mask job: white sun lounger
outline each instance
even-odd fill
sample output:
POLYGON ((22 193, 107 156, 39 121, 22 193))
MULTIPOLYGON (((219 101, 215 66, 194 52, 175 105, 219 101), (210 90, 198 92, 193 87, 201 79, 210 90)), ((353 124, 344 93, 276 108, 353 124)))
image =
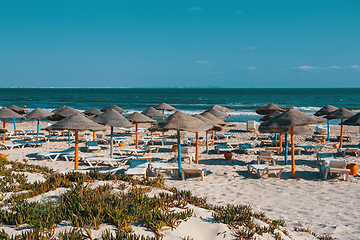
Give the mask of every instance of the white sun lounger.
POLYGON ((74 153, 75 149, 75 147, 74 149, 73 147, 62 151, 56 151, 52 152, 38 153, 37 155, 44 159, 48 158, 52 161, 56 161, 60 155, 65 154, 67 154, 74 153))
POLYGON ((0 143, 0 146, 7 149, 7 150, 11 150, 15 147, 22 148, 24 148, 25 145, 20 143, 0 143))
POLYGON ((125 171, 125 174, 130 175, 141 175, 145 178, 146 177, 146 173, 149 163, 148 161, 144 160, 133 160, 131 163, 130 167, 125 171))
POLYGON ((143 149, 139 149, 125 148, 118 148, 117 150, 121 156, 124 156, 134 154, 138 154, 140 153, 145 154, 146 152, 147 151, 143 149))
MULTIPOLYGON (((64 174, 70 173, 72 172, 76 172, 84 174, 88 173, 93 170, 85 169, 87 170, 75 170, 71 169, 73 170, 68 170, 60 171, 57 173, 64 174)), ((114 168, 106 170, 99 170, 99 173, 105 174, 110 173, 115 173, 119 170, 123 169, 123 167, 116 167, 118 168, 114 168)))
POLYGON ((215 149, 219 155, 220 152, 230 152, 235 149, 231 148, 229 148, 228 145, 217 145, 216 147, 215 145, 215 149))
POLYGON ((326 180, 328 175, 328 173, 332 173, 334 172, 338 173, 343 174, 345 182, 346 181, 347 181, 350 173, 350 169, 346 169, 346 167, 347 163, 345 161, 331 160, 330 161, 329 166, 322 166, 320 170, 321 171, 324 178, 324 180, 326 180))
POLYGON ((88 157, 84 158, 84 162, 86 162, 89 166, 94 167, 98 166, 101 163, 108 163, 113 167, 115 167, 114 164, 118 166, 118 167, 125 164, 128 160, 134 159, 133 155, 129 157, 114 158, 98 157, 88 157), (92 162, 95 162, 95 165, 92 164, 92 162))
POLYGON ((101 148, 96 141, 88 141, 87 140, 86 145, 87 152, 94 151, 92 150, 97 151, 101 151, 101 148))
POLYGON ((274 171, 276 175, 276 171, 279 171, 277 175, 278 178, 280 178, 282 173, 284 169, 284 167, 278 166, 270 166, 262 164, 253 164, 247 166, 249 174, 251 174, 255 172, 259 178, 262 178, 266 173, 267 175, 270 171, 274 171))

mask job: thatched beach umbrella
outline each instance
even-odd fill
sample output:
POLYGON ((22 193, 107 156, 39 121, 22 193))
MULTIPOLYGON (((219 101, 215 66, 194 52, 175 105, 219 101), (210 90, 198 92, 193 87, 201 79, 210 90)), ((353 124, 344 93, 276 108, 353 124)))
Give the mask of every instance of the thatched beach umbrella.
POLYGON ((208 112, 218 118, 222 120, 224 120, 230 117, 230 115, 219 110, 213 107, 211 107, 204 112, 208 112))
POLYGON ((85 131, 89 130, 94 131, 104 131, 105 129, 103 126, 87 118, 82 114, 78 113, 76 113, 64 119, 63 119, 56 123, 46 128, 49 130, 71 130, 75 131, 75 170, 78 170, 79 153, 78 138, 78 131, 85 131))
MULTIPOLYGON (((3 128, 5 128, 5 119, 9 119, 14 118, 12 119, 16 118, 23 119, 24 117, 13 111, 5 107, 0 109, 0 119, 3 119, 3 128)), ((3 133, 3 143, 5 143, 5 133, 3 133)))
POLYGON ((1 128, 0 126, 0 133, 4 133, 8 132, 8 130, 4 128, 1 128))
POLYGON ((213 105, 212 107, 216 109, 225 113, 226 113, 231 111, 232 110, 228 108, 223 106, 217 105, 213 105))
POLYGON ((54 114, 50 112, 43 109, 37 108, 35 109, 26 115, 25 116, 26 119, 37 119, 37 137, 39 134, 39 128, 40 122, 39 124, 40 119, 48 117, 54 114))
MULTIPOLYGON (((176 109, 172 106, 164 102, 163 102, 159 104, 154 107, 157 110, 162 110, 162 114, 164 114, 165 109, 167 111, 175 111, 176 109)), ((162 120, 163 122, 165 118, 165 114, 162 118, 162 120)), ((164 133, 163 131, 163 135, 164 137, 164 133)))
POLYGON ((164 118, 165 116, 165 115, 154 108, 152 107, 148 107, 148 108, 141 112, 141 114, 145 115, 145 116, 153 118, 154 117, 160 117, 164 118))
POLYGON ((275 111, 271 113, 266 115, 263 117, 259 119, 259 120, 264 122, 269 120, 276 116, 281 115, 282 112, 278 111, 275 111))
POLYGON ((200 132, 204 131, 204 132, 212 128, 212 125, 200 120, 180 111, 178 111, 171 115, 163 121, 162 121, 148 129, 151 131, 160 131, 177 130, 178 150, 179 173, 181 173, 181 150, 180 131, 200 132))
MULTIPOLYGON (((323 116, 335 111, 335 110, 339 109, 338 108, 331 105, 326 105, 314 114, 316 116, 323 116)), ((330 119, 327 119, 327 140, 329 141, 330 126, 329 125, 330 119)))
POLYGON ((266 115, 271 113, 275 111, 284 112, 285 112, 285 110, 276 105, 272 103, 269 104, 259 109, 255 110, 256 113, 260 115, 266 115))
MULTIPOLYGON (((209 119, 215 124, 217 124, 221 126, 225 126, 228 124, 222 120, 218 118, 209 112, 204 112, 200 114, 200 115, 205 117, 209 119)), ((214 131, 216 130, 212 130, 212 137, 213 141, 212 142, 212 147, 214 144, 214 131)))
POLYGON ((138 123, 155 123, 156 121, 138 112, 135 112, 131 114, 127 116, 126 115, 126 119, 133 123, 135 123, 136 129, 136 139, 135 141, 136 145, 136 149, 138 149, 138 123))
MULTIPOLYGON (((326 115, 325 118, 330 119, 341 119, 341 122, 342 124, 344 117, 345 119, 350 118, 355 115, 355 113, 345 108, 340 108, 326 115)), ((341 123, 340 138, 340 148, 342 148, 343 142, 343 126, 341 123)))
POLYGON ((83 113, 88 116, 101 114, 102 112, 99 110, 95 108, 92 108, 85 110, 83 113))
POLYGON ((312 115, 304 113, 294 109, 290 109, 280 115, 273 118, 262 124, 267 128, 270 129, 281 129, 290 128, 291 138, 291 143, 292 165, 292 177, 295 178, 295 165, 294 142, 294 126, 303 126, 308 125, 314 123, 320 123, 325 121, 325 119, 312 115))
POLYGON ((343 125, 359 126, 360 126, 360 112, 355 115, 347 119, 347 120, 340 124, 343 125))
POLYGON ((107 125, 111 127, 110 147, 110 156, 112 159, 113 155, 113 127, 131 127, 134 125, 130 122, 117 111, 113 109, 112 109, 105 112, 95 116, 92 121, 99 123, 100 124, 107 125))
POLYGON ((114 104, 113 104, 109 106, 100 110, 102 112, 106 112, 106 111, 114 109, 115 110, 120 113, 120 114, 125 113, 128 111, 124 110, 118 106, 114 104))
MULTIPOLYGON (((210 119, 198 114, 196 114, 192 116, 196 118, 197 118, 214 126, 209 130, 216 131, 221 131, 222 129, 221 125, 217 123, 214 123, 218 121, 214 121, 210 120, 210 119)), ((206 131, 206 151, 208 154, 208 131, 206 131)), ((198 149, 198 133, 196 133, 196 139, 197 151, 198 149)), ((209 114, 211 115, 210 112, 209 114)))
POLYGON ((54 114, 60 111, 66 107, 65 105, 62 106, 57 108, 53 110, 52 109, 52 113, 54 113, 54 114))
POLYGON ((15 105, 10 105, 12 106, 8 106, 7 108, 19 114, 26 114, 27 112, 27 110, 23 108, 21 108, 15 105))

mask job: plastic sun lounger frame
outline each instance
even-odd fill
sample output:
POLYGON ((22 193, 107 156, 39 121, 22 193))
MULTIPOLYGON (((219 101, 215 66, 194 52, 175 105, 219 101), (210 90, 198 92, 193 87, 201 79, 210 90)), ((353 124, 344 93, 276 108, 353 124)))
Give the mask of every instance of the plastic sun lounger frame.
POLYGON ((145 160, 138 160, 136 161, 132 161, 130 166, 125 172, 125 174, 130 175, 142 175, 145 179, 146 177, 146 172, 149 165, 149 162, 145 160))
POLYGON ((295 147, 299 147, 304 149, 305 153, 310 153, 310 151, 313 151, 317 153, 323 149, 324 147, 324 145, 295 145, 295 147))
POLYGON ((338 151, 342 157, 345 157, 346 155, 346 153, 354 153, 354 154, 356 157, 359 156, 360 150, 360 148, 338 148, 338 151))
POLYGON ((214 147, 216 148, 215 149, 219 155, 220 152, 231 152, 231 151, 235 149, 233 148, 229 148, 228 145, 218 145, 214 147))
POLYGON ((215 139, 224 138, 227 140, 232 137, 234 136, 231 134, 223 133, 217 134, 219 133, 215 134, 215 139))
POLYGON ((261 178, 266 174, 267 174, 271 171, 274 171, 276 176, 276 171, 279 171, 277 175, 278 178, 280 178, 282 173, 284 169, 284 167, 278 166, 270 166, 262 164, 251 164, 253 165, 248 165, 247 167, 249 174, 252 174, 254 171, 260 179, 261 178))
POLYGON ((152 152, 157 153, 158 153, 158 152, 160 148, 160 146, 152 146, 148 145, 144 145, 139 147, 144 150, 145 150, 150 153, 152 152))
POLYGON ((131 156, 131 157, 114 158, 96 157, 88 157, 84 158, 84 162, 86 162, 89 166, 94 167, 98 166, 101 163, 108 163, 113 167, 115 167, 114 164, 117 164, 117 168, 118 167, 125 164, 128 160, 131 160, 135 158, 131 156), (90 162, 96 162, 95 165, 94 165, 90 162))
POLYGON ((206 170, 199 168, 182 168, 181 170, 182 180, 186 180, 185 179, 187 175, 187 174, 192 173, 200 173, 201 177, 202 182, 203 181, 206 173, 206 170))
POLYGON ((274 165, 276 165, 277 157, 275 156, 257 156, 257 161, 259 166, 260 164, 260 162, 263 161, 269 161, 274 165))
POLYGON ((3 147, 8 150, 12 150, 14 147, 23 148, 24 148, 25 145, 20 143, 0 143, 0 147, 3 147))
MULTIPOLYGON (((70 170, 60 171, 57 173, 64 174, 75 172, 84 174, 88 173, 93 170, 72 170, 74 169, 70 170)), ((119 170, 123 169, 123 167, 116 167, 118 168, 114 168, 107 170, 99 170, 99 173, 105 174, 110 173, 114 173, 118 171, 119 170)))
POLYGON ((55 161, 61 156, 59 155, 65 154, 63 155, 68 154, 75 152, 75 149, 73 148, 71 148, 66 150, 55 152, 56 151, 52 152, 38 153, 37 155, 41 157, 43 159, 49 158, 51 161, 55 161))
POLYGON ((345 182, 346 181, 347 181, 350 173, 350 169, 346 169, 346 167, 347 163, 345 161, 331 160, 329 166, 322 166, 322 168, 321 169, 324 180, 326 180, 328 175, 328 173, 334 173, 332 172, 343 174, 345 182))
POLYGON ((123 148, 117 148, 118 153, 119 151, 120 156, 124 156, 129 155, 142 153, 144 155, 146 152, 146 150, 140 149, 123 148))
POLYGON ((38 147, 39 146, 43 146, 41 145, 45 142, 34 141, 30 141, 16 140, 17 139, 13 140, 14 144, 19 143, 19 144, 23 144, 24 147, 28 146, 32 148, 38 147))
POLYGON ((179 168, 174 166, 169 166, 168 164, 164 163, 150 163, 149 165, 152 170, 154 170, 155 175, 158 176, 162 171, 166 172, 169 171, 174 172, 171 174, 175 177, 177 172, 179 168))

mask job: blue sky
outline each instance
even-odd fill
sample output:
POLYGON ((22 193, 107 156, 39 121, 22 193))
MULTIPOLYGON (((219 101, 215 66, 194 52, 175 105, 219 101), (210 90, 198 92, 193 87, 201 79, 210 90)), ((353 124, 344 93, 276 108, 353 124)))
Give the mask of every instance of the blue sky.
POLYGON ((360 1, 182 1, 0 1, 0 87, 181 87, 203 87, 210 86, 233 87, 360 87, 360 1))

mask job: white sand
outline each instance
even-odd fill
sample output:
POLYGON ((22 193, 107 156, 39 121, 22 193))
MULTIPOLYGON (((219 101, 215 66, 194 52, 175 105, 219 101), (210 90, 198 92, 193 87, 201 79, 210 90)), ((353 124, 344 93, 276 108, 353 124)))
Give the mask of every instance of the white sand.
MULTIPOLYGON (((218 205, 235 204, 244 204, 251 205, 256 212, 263 212, 272 219, 282 219, 286 221, 288 231, 296 227, 308 228, 320 235, 329 234, 338 239, 360 239, 360 205, 359 201, 360 195, 359 176, 350 176, 348 183, 335 175, 325 181, 320 178, 315 154, 309 154, 295 155, 296 161, 296 179, 291 179, 291 167, 287 164, 280 180, 272 175, 259 179, 255 176, 249 176, 245 165, 256 162, 256 156, 244 154, 235 153, 231 161, 226 161, 222 154, 216 154, 210 145, 210 154, 205 154, 205 146, 200 146, 200 165, 186 162, 183 166, 199 167, 206 170, 207 174, 205 181, 201 181, 199 176, 194 175, 184 181, 180 179, 166 175, 166 184, 181 189, 190 190, 194 195, 207 198, 209 203, 218 205)), ((69 147, 66 141, 67 137, 59 137, 57 141, 44 143, 42 147, 7 150, 1 150, 0 153, 9 154, 8 159, 13 160, 27 159, 29 164, 36 164, 50 167, 57 171, 74 169, 74 162, 67 162, 62 159, 54 162, 47 160, 40 160, 35 153, 66 149, 69 147)), ((177 231, 166 231, 166 239, 176 239, 190 235, 195 239, 234 239, 227 227, 220 224, 212 226, 206 226, 206 221, 200 221, 198 217, 181 224, 177 231)), ((169 139, 168 144, 162 147, 158 154, 151 153, 147 155, 154 157, 153 161, 162 161, 177 166, 171 161, 174 155, 171 151, 172 143, 176 143, 176 139, 169 139)), ((230 142, 249 142, 256 134, 243 131, 244 125, 237 125, 236 127, 227 128, 224 132, 229 131, 237 138, 231 138, 230 142)), ((345 135, 351 135, 353 141, 349 144, 359 145, 359 128, 345 128, 345 135)), ((295 136, 295 144, 321 144, 304 140, 312 136, 295 136)), ((36 122, 17 124, 17 129, 36 129, 36 122)), ((360 165, 360 158, 348 155, 339 159, 360 165)), ((291 232, 293 239, 313 239, 309 234, 291 232)), ((337 152, 331 145, 337 142, 326 142, 322 152, 337 152)), ((127 136, 128 140, 125 146, 133 147, 133 136, 127 136)), ((331 131, 331 138, 339 134, 338 127, 333 127, 331 131)), ((198 209, 201 213, 197 214, 210 218, 208 210, 198 209)), ((80 163, 79 169, 90 169, 85 163, 80 163)), ((102 153, 109 153, 109 146, 101 145, 104 149, 102 153)), ((280 155, 278 165, 284 165, 284 157, 280 155)), ((193 133, 186 133, 186 137, 195 137, 193 133)), ((12 130, 12 124, 7 123, 7 129, 12 130)), ((0 229, 8 230, 8 227, 0 227, 0 229)), ((227 142, 224 140, 217 140, 217 142, 227 142)), ((80 143, 80 147, 84 147, 84 143, 80 143)), ((143 233, 139 228, 136 232, 143 233)), ((175 132, 169 132, 170 136, 175 132)), ((264 235, 263 240, 268 238, 264 235)), ((192 147, 194 153, 196 148, 192 147)), ((148 230, 142 230, 148 233, 148 230)))

